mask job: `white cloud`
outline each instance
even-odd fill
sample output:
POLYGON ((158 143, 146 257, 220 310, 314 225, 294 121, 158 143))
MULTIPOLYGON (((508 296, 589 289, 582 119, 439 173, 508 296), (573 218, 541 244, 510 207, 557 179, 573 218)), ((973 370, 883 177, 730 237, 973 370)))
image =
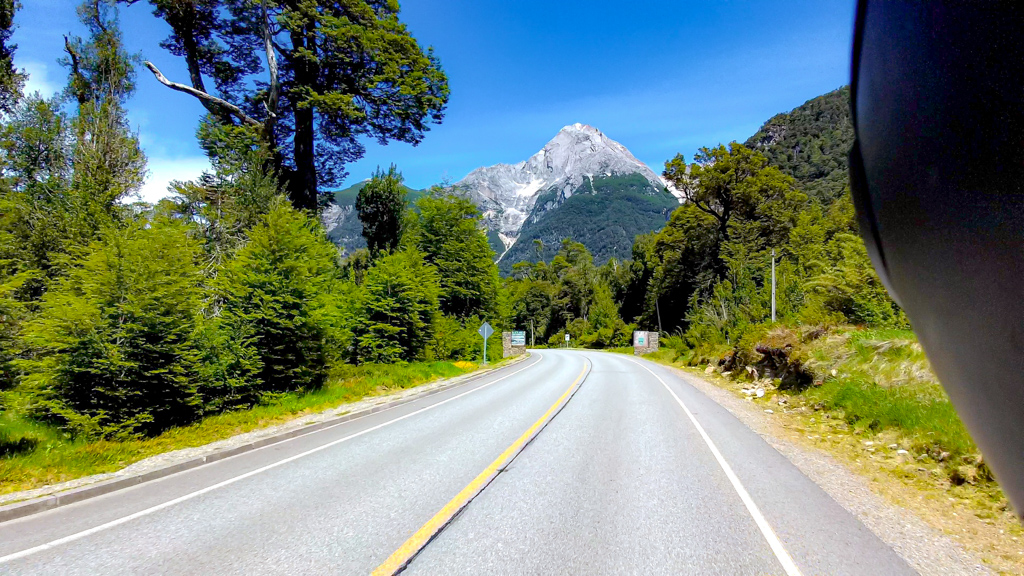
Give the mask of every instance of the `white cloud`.
POLYGON ((155 203, 161 199, 171 195, 167 188, 170 182, 175 180, 184 181, 196 179, 201 175, 203 171, 211 169, 208 159, 204 156, 175 158, 153 157, 148 159, 148 169, 149 173, 145 182, 139 193, 139 200, 151 203, 155 203))
POLYGON ((49 77, 50 72, 50 68, 48 64, 36 61, 25 61, 21 67, 29 75, 25 87, 25 94, 31 94, 38 91, 44 98, 48 98, 60 90, 60 85, 54 80, 49 77))

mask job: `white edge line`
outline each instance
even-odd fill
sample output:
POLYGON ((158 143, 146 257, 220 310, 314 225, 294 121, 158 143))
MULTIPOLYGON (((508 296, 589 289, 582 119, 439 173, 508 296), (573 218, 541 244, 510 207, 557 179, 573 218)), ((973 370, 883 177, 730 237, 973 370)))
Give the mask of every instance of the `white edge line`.
POLYGON ((668 391, 683 410, 699 433, 743 502, 752 517, 778 560, 788 576, 802 576, 801 572, 750 495, 707 433, 692 413, 679 397, 663 379, 641 362, 627 357, 626 359, 642 367, 655 377, 668 391))
MULTIPOLYGON (((251 471, 196 491, 80 532, 40 545, 0 557, 0 564, 23 558, 68 543, 78 540, 189 500, 269 470, 321 451, 440 406, 499 382, 538 364, 545 358, 539 353, 539 360, 502 377, 452 397, 356 433, 251 471)), ((346 424, 352 421, 337 424, 346 424)))

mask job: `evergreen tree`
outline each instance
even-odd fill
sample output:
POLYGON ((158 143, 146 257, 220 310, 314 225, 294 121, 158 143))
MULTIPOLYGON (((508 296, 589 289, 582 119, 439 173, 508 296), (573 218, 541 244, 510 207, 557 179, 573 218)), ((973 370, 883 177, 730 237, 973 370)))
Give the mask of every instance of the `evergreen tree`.
POLYGON ((692 204, 684 204, 674 212, 663 230, 656 235, 652 249, 655 262, 641 317, 641 324, 649 328, 659 328, 659 315, 662 329, 672 332, 685 327, 685 320, 691 297, 702 289, 706 291, 717 278, 724 267, 719 254, 720 244, 716 236, 716 223, 714 219, 692 204))
POLYGON ((32 353, 28 359, 16 362, 25 373, 23 384, 32 397, 34 414, 54 420, 71 431, 88 435, 117 438, 150 434, 191 421, 201 412, 192 371, 194 354, 190 338, 203 301, 202 276, 197 265, 199 251, 183 223, 167 218, 131 225, 123 229, 109 228, 77 258, 67 274, 43 298, 40 314, 24 327, 24 346, 32 353))
POLYGON ((497 312, 499 279, 494 253, 481 226, 479 211, 469 199, 444 192, 436 192, 417 200, 413 220, 412 242, 424 256, 425 260, 437 269, 440 281, 440 308, 443 313, 462 319, 472 316, 493 317, 497 312))
POLYGON ((81 106, 91 103, 100 103, 110 100, 122 105, 135 90, 135 76, 134 64, 139 60, 138 56, 127 54, 119 27, 117 5, 111 0, 83 0, 76 10, 79 18, 89 32, 88 40, 78 37, 65 37, 65 56, 60 62, 69 69, 69 83, 65 92, 81 106))
POLYGON ((628 344, 634 326, 623 323, 608 279, 614 275, 607 267, 599 269, 594 266, 592 256, 582 244, 566 239, 550 264, 540 262, 517 267, 519 275, 506 283, 510 303, 509 320, 515 327, 533 328, 537 341, 560 345, 565 332, 569 332, 578 344, 591 347, 620 346, 628 344))
MULTIPOLYGON (((655 251, 658 262, 650 286, 642 322, 652 326, 661 311, 662 327, 672 330, 685 328, 692 319, 695 305, 709 298, 713 300, 726 289, 716 284, 728 281, 728 290, 748 291, 759 285, 770 268, 770 249, 785 247, 801 211, 807 206, 806 196, 795 189, 794 180, 770 165, 763 155, 733 141, 728 147, 701 148, 689 166, 680 154, 666 163, 665 176, 683 192, 687 202, 673 213, 669 223, 657 236, 655 251)), ((759 315, 746 299, 743 306, 751 319, 759 315)), ((707 308, 709 314, 718 314, 717 309, 707 308)), ((727 307, 721 314, 729 315, 727 307)))
POLYGON ((361 362, 392 363, 421 359, 432 335, 435 319, 438 314, 439 279, 435 269, 424 261, 423 255, 412 247, 378 259, 366 273, 362 289, 362 312, 356 328, 356 359, 361 362))
POLYGON ((821 256, 824 261, 821 272, 809 280, 808 287, 821 298, 825 309, 838 314, 849 322, 873 326, 905 328, 908 322, 902 310, 892 301, 873 268, 861 237, 848 233, 838 233, 822 249, 821 256))
POLYGON ((368 249, 372 257, 390 253, 396 249, 402 237, 403 217, 406 206, 405 198, 406 192, 402 184, 404 179, 393 164, 386 173, 378 168, 371 179, 359 190, 355 205, 362 227, 362 235, 366 240, 368 249))
POLYGON ((23 301, 37 300, 44 291, 48 281, 60 274, 60 255, 68 252, 71 246, 88 241, 92 234, 79 231, 70 193, 72 140, 69 122, 56 100, 45 100, 31 94, 20 102, 3 128, 0 143, 4 155, 3 180, 0 184, 0 259, 4 264, 0 274, 13 275, 25 273, 29 276, 12 295, 23 301))
POLYGON ((631 259, 621 263, 611 259, 603 268, 604 277, 610 288, 614 299, 620 309, 621 317, 626 321, 635 322, 645 310, 645 302, 657 263, 654 250, 656 233, 652 232, 636 236, 634 240, 631 259))
POLYGON ((803 207, 807 197, 795 189, 794 180, 768 164, 768 160, 761 154, 733 141, 728 148, 722 145, 712 148, 702 148, 696 153, 694 164, 687 164, 681 154, 666 163, 664 175, 684 196, 687 202, 715 219, 720 241, 729 242, 732 232, 731 225, 734 220, 756 224, 761 228, 757 232, 773 246, 785 241, 793 215, 803 207))
POLYGON ((78 102, 78 115, 74 121, 75 145, 73 156, 73 175, 71 185, 78 208, 76 212, 83 222, 99 223, 111 217, 118 218, 118 202, 141 188, 145 175, 145 158, 136 136, 129 128, 124 104, 135 90, 135 75, 133 63, 139 58, 126 52, 119 27, 116 5, 110 0, 85 0, 78 8, 79 17, 89 31, 89 39, 73 38, 65 40, 67 56, 62 62, 69 68, 69 84, 66 92, 78 102))
MULTIPOLYGON (((11 275, 0 272, 0 391, 12 387, 16 381, 17 373, 13 361, 17 358, 20 347, 18 337, 21 324, 27 316, 27 308, 24 303, 17 298, 16 294, 20 289, 29 276, 24 273, 11 275)), ((5 265, 5 261, 0 261, 0 267, 5 265)))
POLYGON ((58 100, 44 100, 34 94, 21 100, 5 125, 0 143, 4 153, 4 184, 0 192, 0 226, 9 233, 0 244, 0 257, 14 263, 16 270, 34 274, 20 292, 21 298, 36 299, 43 293, 47 282, 63 273, 61 263, 72 250, 92 242, 101 227, 123 219, 126 215, 121 200, 141 186, 146 164, 137 139, 128 128, 123 102, 131 94, 131 57, 124 53, 114 7, 103 0, 87 0, 79 9, 79 15, 91 33, 88 39, 68 39, 66 43, 71 71, 68 92, 78 100, 77 116, 68 120, 58 100))
POLYGON ((201 127, 201 139, 207 150, 213 169, 192 182, 172 182, 170 188, 175 194, 175 210, 190 221, 194 222, 202 237, 213 266, 221 265, 234 250, 246 241, 248 231, 263 219, 276 198, 280 193, 277 180, 268 161, 272 154, 253 132, 243 127, 226 126, 204 121, 201 127))
POLYGON ((239 345, 251 350, 245 363, 259 367, 255 370, 259 389, 272 392, 318 388, 325 381, 329 363, 347 338, 342 334, 347 323, 343 306, 351 299, 345 295, 337 264, 337 250, 325 237, 317 221, 278 200, 262 221, 249 232, 249 240, 224 267, 215 282, 220 301, 219 310, 223 327, 239 345))
POLYGON ((26 77, 24 73, 17 70, 14 66, 13 58, 18 45, 11 43, 11 36, 14 30, 14 17, 16 12, 21 6, 17 0, 0 0, 0 113, 6 114, 12 111, 20 98, 26 77))

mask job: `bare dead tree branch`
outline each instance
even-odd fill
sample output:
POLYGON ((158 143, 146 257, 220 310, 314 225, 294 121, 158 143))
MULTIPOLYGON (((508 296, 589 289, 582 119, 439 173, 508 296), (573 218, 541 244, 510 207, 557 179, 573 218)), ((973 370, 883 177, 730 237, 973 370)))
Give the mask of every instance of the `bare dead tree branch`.
POLYGON ((280 94, 280 84, 278 74, 278 67, 275 49, 272 42, 272 36, 266 0, 262 1, 262 30, 270 78, 268 100, 264 103, 269 117, 264 124, 264 130, 267 134, 269 140, 272 136, 272 131, 277 118, 277 111, 280 94))
POLYGON ((204 102, 211 103, 221 108, 240 119, 247 124, 262 128, 264 124, 246 114, 238 107, 222 99, 209 94, 186 85, 170 81, 163 75, 155 65, 148 61, 142 62, 154 75, 159 82, 172 89, 178 91, 191 95, 204 102))

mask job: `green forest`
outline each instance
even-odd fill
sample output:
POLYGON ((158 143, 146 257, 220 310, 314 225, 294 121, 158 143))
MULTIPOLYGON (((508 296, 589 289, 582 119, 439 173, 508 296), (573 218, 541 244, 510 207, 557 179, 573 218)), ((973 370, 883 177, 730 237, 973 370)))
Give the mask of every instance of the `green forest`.
MULTIPOLYGON (((524 225, 516 242, 502 255, 499 266, 504 275, 508 275, 515 264, 525 261, 536 262, 548 260, 554 257, 567 233, 575 241, 585 244, 593 255, 596 262, 607 262, 610 258, 628 255, 633 243, 633 235, 640 231, 656 230, 663 226, 669 213, 678 205, 677 199, 662 189, 655 188, 640 174, 591 177, 565 198, 562 192, 548 191, 541 194, 537 199, 531 216, 524 225), (541 242, 542 250, 537 250, 537 241, 541 242)), ((498 243, 499 251, 504 248, 498 243)))
POLYGON ((344 253, 326 237, 317 212, 342 179, 344 162, 360 157, 359 137, 416 142, 443 117, 449 93, 439 60, 410 36, 391 3, 349 15, 358 24, 344 31, 359 42, 330 43, 336 28, 316 25, 315 0, 264 6, 226 0, 227 12, 153 0, 153 13, 173 30, 165 45, 193 71, 190 86, 174 84, 124 48, 116 2, 84 0, 77 12, 89 35, 69 38, 65 48, 66 88, 51 99, 23 92, 24 76, 13 66, 15 1, 0 0, 0 151, 0 454, 34 450, 36 443, 17 421, 56 430, 67 439, 116 440, 146 438, 220 414, 267 405, 289 394, 313 394, 351 367, 481 359, 481 340, 475 330, 485 319, 497 329, 487 349, 493 360, 501 356, 500 330, 525 329, 537 345, 558 345, 568 333, 574 346, 612 348, 628 346, 635 329, 659 330, 668 348, 708 357, 744 350, 771 327, 770 276, 773 251, 776 256, 778 323, 829 326, 841 324, 902 328, 907 321, 876 278, 857 232, 845 182, 845 152, 851 136, 845 88, 815 100, 792 114, 773 118, 751 141, 702 148, 690 162, 680 154, 664 163, 664 175, 687 198, 682 205, 651 202, 650 217, 669 220, 661 230, 630 239, 615 232, 616 190, 595 190, 580 207, 601 209, 596 216, 565 212, 590 222, 582 234, 607 236, 605 246, 631 245, 632 258, 598 265, 579 239, 536 237, 521 249, 534 251, 501 276, 477 207, 457 190, 440 186, 413 194, 396 166, 378 170, 368 182, 345 192, 358 213, 367 247, 344 253), (173 195, 154 206, 132 201, 146 171, 146 158, 124 110, 143 65, 183 98, 197 97, 208 111, 196 133, 214 168, 197 180, 173 183, 173 195), (292 45, 272 67, 251 55, 280 35, 292 45), (341 65, 358 57, 381 65, 347 71, 341 65), (379 98, 352 100, 351 91, 372 88, 379 98))

